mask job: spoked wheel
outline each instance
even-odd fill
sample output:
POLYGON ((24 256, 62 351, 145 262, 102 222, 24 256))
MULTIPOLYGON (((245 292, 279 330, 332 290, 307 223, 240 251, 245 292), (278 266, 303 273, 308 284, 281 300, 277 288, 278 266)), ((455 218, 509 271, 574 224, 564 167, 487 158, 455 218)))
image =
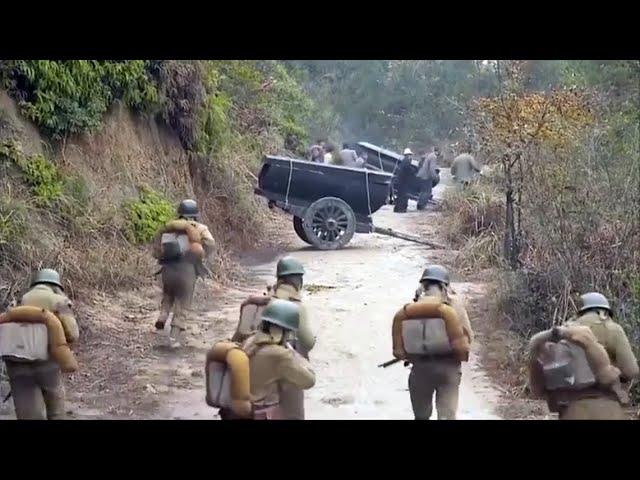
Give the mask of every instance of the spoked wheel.
POLYGON ((354 212, 348 204, 339 198, 331 197, 326 197, 318 200, 312 204, 305 213, 303 224, 303 228, 307 238, 312 245, 322 250, 331 250, 343 247, 349 242, 355 233, 356 221, 354 212))
POLYGON ((308 244, 311 244, 304 230, 303 226, 303 222, 302 218, 295 216, 293 218, 293 225, 295 233, 296 233, 301 240, 308 244))

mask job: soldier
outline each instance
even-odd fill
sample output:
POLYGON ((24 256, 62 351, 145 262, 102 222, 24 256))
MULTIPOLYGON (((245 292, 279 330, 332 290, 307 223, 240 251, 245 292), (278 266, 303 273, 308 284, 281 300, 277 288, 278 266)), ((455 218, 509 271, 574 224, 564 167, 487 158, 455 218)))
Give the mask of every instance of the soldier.
MULTIPOLYGON (((174 261, 161 261, 162 267, 162 283, 163 295, 160 308, 160 313, 155 325, 156 330, 162 330, 172 310, 173 316, 171 323, 170 339, 172 348, 179 348, 182 335, 185 330, 185 317, 191 304, 197 277, 203 275, 204 266, 201 261, 194 262, 185 256, 174 261)), ((187 199, 180 203, 177 211, 179 219, 187 220, 200 234, 200 241, 205 253, 205 259, 211 256, 215 248, 215 241, 207 226, 198 222, 199 212, 197 203, 193 200, 187 199)), ((154 258, 161 259, 161 250, 160 245, 162 232, 159 232, 154 243, 154 258)))
MULTIPOLYGON (((5 359, 17 419, 54 420, 63 419, 65 415, 65 394, 62 373, 59 366, 54 360, 22 362, 5 359)), ((79 339, 79 329, 72 310, 72 303, 65 294, 57 271, 50 269, 44 269, 38 271, 29 291, 21 298, 20 305, 37 307, 48 310, 56 315, 62 324, 67 342, 71 344, 79 339)))
POLYGON ((426 152, 423 156, 416 175, 420 180, 421 187, 417 207, 418 210, 423 210, 432 198, 432 190, 438 174, 437 169, 437 161, 439 157, 439 151, 438 147, 434 147, 433 151, 427 155, 426 152))
POLYGON ((479 165, 472 155, 464 153, 465 154, 458 155, 454 160, 451 167, 451 174, 455 181, 466 187, 476 175, 477 173, 481 174, 482 167, 479 165))
POLYGON ((412 162, 413 153, 410 148, 405 148, 404 153, 404 157, 397 169, 395 181, 397 189, 397 196, 395 200, 394 212, 399 213, 405 213, 407 210, 409 189, 411 180, 415 174, 412 162))
MULTIPOLYGON (((458 404, 459 389, 461 378, 461 362, 452 356, 434 356, 432 357, 415 357, 409 359, 412 367, 409 377, 409 389, 413 411, 416 420, 428 420, 432 413, 434 392, 438 419, 442 420, 455 420, 458 404)), ((435 296, 440 298, 454 309, 470 342, 474 338, 467 312, 460 298, 456 297, 450 289, 449 273, 445 268, 439 265, 430 265, 423 271, 414 301, 420 302, 420 298, 427 296, 435 296)))
MULTIPOLYGON (((277 282, 274 288, 274 297, 295 302, 299 307, 299 326, 292 338, 291 344, 295 350, 308 360, 310 351, 314 347, 316 339, 310 327, 307 309, 301 302, 301 293, 303 282, 304 269, 301 263, 292 257, 284 257, 277 263, 277 282)), ((280 400, 280 406, 285 419, 296 420, 304 420, 304 393, 302 389, 290 385, 285 387, 281 393, 280 400)))
MULTIPOLYGON (((581 296, 577 317, 569 321, 566 325, 588 326, 598 341, 605 349, 613 365, 618 368, 621 373, 620 380, 628 392, 631 382, 639 376, 640 372, 636 358, 632 350, 628 339, 622 327, 612 319, 612 310, 606 296, 596 292, 591 292, 581 296)), ((599 386, 595 386, 587 389, 547 394, 547 400, 552 411, 558 411, 560 420, 601 420, 609 420, 626 419, 622 407, 623 399, 612 391, 599 386)))
POLYGON ((292 340, 299 327, 300 317, 298 304, 283 299, 275 299, 263 311, 260 331, 248 338, 243 345, 243 349, 250 358, 250 378, 251 398, 254 408, 254 419, 270 420, 283 419, 287 418, 281 408, 282 391, 292 387, 302 390, 312 388, 315 383, 315 375, 308 361, 293 348, 288 342, 292 340))

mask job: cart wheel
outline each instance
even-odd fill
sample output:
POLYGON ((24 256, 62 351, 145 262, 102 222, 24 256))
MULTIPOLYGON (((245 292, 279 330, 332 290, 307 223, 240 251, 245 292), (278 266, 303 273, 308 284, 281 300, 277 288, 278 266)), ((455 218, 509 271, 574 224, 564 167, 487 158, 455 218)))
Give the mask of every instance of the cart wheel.
POLYGON ((296 233, 301 240, 308 244, 312 244, 311 243, 306 235, 306 234, 303 227, 303 222, 302 218, 295 216, 293 218, 293 225, 295 233, 296 233))
POLYGON ((346 202, 338 198, 332 197, 326 197, 318 200, 311 204, 305 213, 302 225, 307 238, 312 245, 321 250, 331 250, 340 248, 346 245, 351 239, 355 233, 356 221, 354 212, 346 202))

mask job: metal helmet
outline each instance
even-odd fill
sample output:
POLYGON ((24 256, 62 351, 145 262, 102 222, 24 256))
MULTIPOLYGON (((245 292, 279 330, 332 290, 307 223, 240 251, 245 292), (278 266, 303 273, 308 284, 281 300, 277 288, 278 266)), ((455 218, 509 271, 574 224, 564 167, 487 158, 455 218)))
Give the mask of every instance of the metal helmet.
POLYGON ((277 264, 277 270, 276 275, 278 278, 290 275, 304 275, 305 271, 301 263, 297 260, 292 257, 287 256, 281 259, 277 264))
POLYGON ((182 217, 189 218, 197 218, 199 212, 197 202, 191 199, 184 199, 179 205, 177 211, 178 215, 182 217))
POLYGON ((286 330, 297 332, 299 325, 299 306, 293 302, 281 299, 273 299, 262 312, 261 321, 279 326, 286 330))
POLYGON ((440 265, 428 265, 424 271, 420 279, 420 282, 429 281, 429 280, 439 282, 445 285, 449 285, 450 279, 447 269, 440 265))
POLYGON ((580 297, 580 307, 578 311, 580 313, 591 309, 598 308, 606 309, 611 313, 612 311, 609 303, 606 297, 600 293, 596 292, 592 292, 584 294, 580 297))
POLYGON ((50 269, 40 269, 36 274, 31 284, 33 286, 40 284, 48 284, 57 286, 62 289, 63 289, 60 279, 60 275, 56 270, 50 269))
POLYGON ((406 155, 413 155, 413 153, 411 149, 409 148, 405 148, 403 154, 406 155))

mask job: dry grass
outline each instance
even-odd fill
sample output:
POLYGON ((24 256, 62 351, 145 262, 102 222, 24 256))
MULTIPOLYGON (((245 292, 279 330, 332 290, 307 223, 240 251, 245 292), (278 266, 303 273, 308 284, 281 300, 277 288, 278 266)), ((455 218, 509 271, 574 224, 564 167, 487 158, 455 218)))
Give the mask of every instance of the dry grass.
POLYGON ((444 233, 447 241, 460 249, 455 261, 456 267, 470 273, 500 265, 500 254, 501 246, 500 237, 504 223, 504 205, 498 193, 491 187, 485 184, 476 183, 463 190, 455 190, 448 192, 442 202, 441 208, 447 220, 444 224, 444 233))
POLYGON ((498 192, 486 185, 476 183, 462 190, 455 190, 448 193, 443 200, 442 207, 448 220, 445 226, 445 233, 448 241, 459 246, 469 238, 479 236, 485 233, 493 233, 501 231, 504 221, 504 204, 498 192))
MULTIPOLYGON (((28 189, 24 188, 18 176, 9 176, 4 168, 0 185, 4 192, 10 192, 11 205, 25 204, 28 222, 19 242, 0 245, 1 260, 0 265, 0 305, 6 305, 26 288, 32 271, 45 266, 56 268, 61 272, 69 293, 76 298, 85 297, 95 291, 109 292, 146 286, 153 282, 157 268, 146 247, 129 244, 122 232, 123 218, 122 203, 137 196, 139 185, 149 185, 177 203, 184 197, 195 197, 201 205, 204 223, 208 224, 217 242, 217 252, 210 266, 214 279, 222 283, 238 281, 239 266, 233 258, 235 253, 269 243, 274 234, 268 227, 279 222, 253 195, 256 173, 261 157, 255 146, 240 142, 229 144, 217 158, 206 160, 188 157, 178 138, 165 127, 151 120, 142 120, 121 107, 114 107, 99 133, 70 140, 49 153, 51 159, 65 175, 71 174, 81 178, 88 192, 86 203, 66 213, 58 209, 41 209, 33 207, 28 189)), ((11 119, 12 123, 0 133, 26 132, 31 136, 16 137, 23 144, 41 144, 41 139, 33 129, 12 127, 19 120, 11 119)), ((280 139, 266 138, 264 144, 273 146, 280 139)))

